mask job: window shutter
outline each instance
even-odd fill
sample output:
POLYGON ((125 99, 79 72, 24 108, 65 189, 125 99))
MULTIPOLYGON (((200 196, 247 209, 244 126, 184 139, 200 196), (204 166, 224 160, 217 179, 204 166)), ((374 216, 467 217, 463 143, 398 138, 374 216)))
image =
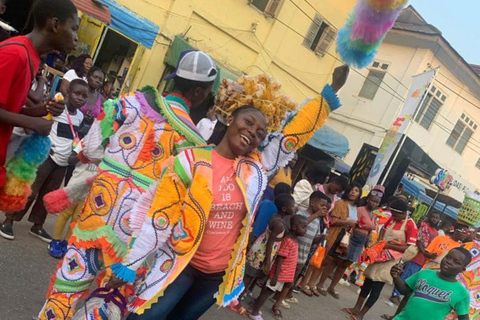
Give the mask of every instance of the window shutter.
POLYGON ((320 29, 321 25, 323 22, 321 18, 318 14, 316 14, 310 26, 306 36, 303 42, 303 45, 309 48, 311 47, 314 40, 316 36, 320 29))
POLYGON ((332 41, 335 39, 336 35, 336 31, 332 28, 328 26, 325 31, 323 36, 321 40, 317 46, 315 50, 315 54, 319 56, 323 57, 327 51, 332 41))
POLYGON ((270 16, 273 17, 275 17, 275 15, 278 9, 281 0, 270 0, 266 8, 265 13, 270 16))

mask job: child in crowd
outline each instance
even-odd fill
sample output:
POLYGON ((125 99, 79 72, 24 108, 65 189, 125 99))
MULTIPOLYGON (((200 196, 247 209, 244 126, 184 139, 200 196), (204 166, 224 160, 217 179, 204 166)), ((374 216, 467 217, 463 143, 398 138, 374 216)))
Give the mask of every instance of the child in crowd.
POLYGON ((208 105, 207 113, 206 114, 206 118, 201 119, 196 125, 199 132, 203 138, 207 141, 209 140, 213 133, 213 131, 218 120, 217 117, 215 109, 214 101, 212 101, 212 103, 208 105))
MULTIPOLYGON (((257 279, 269 274, 273 261, 275 258, 278 250, 287 230, 288 230, 284 221, 286 219, 290 219, 294 213, 295 203, 293 197, 289 194, 280 194, 275 198, 275 203, 278 213, 274 214, 269 221, 267 230, 256 239, 251 248, 247 254, 246 260, 244 280, 245 289, 238 300, 240 301, 245 293, 251 292, 257 279)), ((239 314, 246 315, 246 311, 239 302, 230 303, 229 309, 239 314)))
POLYGON ((59 188, 64 178, 68 164, 68 160, 72 152, 74 146, 74 142, 77 138, 77 130, 83 119, 83 115, 78 109, 85 104, 88 93, 88 85, 82 80, 76 80, 71 82, 68 92, 66 108, 62 114, 52 119, 54 123, 49 136, 52 142, 52 146, 49 157, 45 161, 38 169, 36 179, 32 186, 32 191, 24 210, 16 212, 7 212, 5 221, 0 229, 0 235, 5 238, 10 240, 14 240, 13 225, 13 221, 21 221, 23 217, 29 210, 33 203, 35 203, 29 217, 29 221, 35 223, 29 233, 48 243, 51 241, 51 236, 42 228, 47 216, 47 212, 43 203, 43 196, 50 192, 59 188), (38 201, 34 201, 37 197, 38 201))
POLYGON ((267 230, 259 237, 255 241, 247 256, 246 273, 244 280, 245 286, 247 289, 254 279, 269 273, 278 248, 283 239, 287 229, 284 220, 294 214, 295 203, 293 197, 289 194, 281 194, 275 198, 275 204, 278 210, 278 213, 273 215, 269 221, 267 230))
POLYGON ((255 320, 264 320, 260 314, 260 309, 271 295, 275 292, 280 292, 272 308, 272 312, 275 319, 282 319, 282 314, 280 308, 282 302, 293 285, 295 270, 298 260, 299 247, 298 239, 306 234, 308 222, 306 216, 294 215, 290 222, 291 226, 290 231, 285 237, 277 254, 277 257, 270 271, 269 279, 255 302, 252 310, 249 315, 250 319, 255 320))
POLYGON ((460 247, 450 250, 441 263, 439 271, 431 270, 423 270, 415 274, 404 281, 399 277, 403 270, 401 265, 396 265, 392 267, 391 272, 395 285, 399 292, 405 295, 410 295, 410 298, 406 306, 401 313, 394 317, 394 320, 419 320, 427 318, 433 320, 443 320, 453 310, 457 313, 459 320, 469 320, 469 315, 470 295, 464 285, 455 278, 465 270, 472 260, 472 256, 469 251, 464 248, 460 247))
MULTIPOLYGON (((36 0, 31 13, 34 20, 34 27, 32 32, 25 36, 14 37, 0 43, 0 73, 1 77, 0 86, 0 192, 3 188, 6 180, 6 171, 4 167, 7 150, 13 127, 21 127, 43 135, 48 135, 54 122, 41 118, 49 113, 57 117, 64 111, 64 103, 55 103, 53 99, 47 104, 42 104, 37 107, 23 108, 33 80, 40 64, 40 57, 54 50, 58 50, 67 53, 73 50, 78 39, 77 32, 79 21, 75 5, 70 0, 36 0)), ((13 237, 13 233, 9 236, 13 237)))
MULTIPOLYGON (((272 200, 265 200, 260 203, 253 225, 252 232, 250 236, 250 243, 252 243, 261 235, 266 231, 269 222, 271 218, 274 214, 278 212, 277 208, 272 200)), ((280 183, 275 186, 274 191, 275 198, 282 194, 291 194, 291 188, 288 184, 280 183)))
MULTIPOLYGON (((298 238, 298 260, 295 275, 295 284, 300 280, 301 274, 307 262, 311 250, 312 244, 319 244, 323 237, 322 233, 324 229, 324 224, 323 219, 327 214, 329 206, 329 197, 320 191, 314 191, 310 196, 310 201, 309 206, 306 211, 302 210, 298 211, 297 214, 306 217, 308 224, 306 234, 298 238)), ((299 300, 293 297, 293 292, 294 288, 292 287, 286 298, 282 303, 284 307, 288 308, 288 302, 296 304, 299 300)), ((299 292, 299 289, 294 290, 299 292)))

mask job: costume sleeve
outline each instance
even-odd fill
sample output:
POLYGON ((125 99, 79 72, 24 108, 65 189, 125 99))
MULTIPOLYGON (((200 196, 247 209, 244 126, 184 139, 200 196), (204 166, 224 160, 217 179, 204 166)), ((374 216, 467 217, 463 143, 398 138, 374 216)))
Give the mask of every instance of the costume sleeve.
POLYGON ((175 155, 178 154, 184 150, 191 147, 195 146, 194 144, 190 142, 184 137, 177 132, 175 132, 174 135, 174 149, 175 155))
POLYGON ((340 102, 334 90, 327 84, 322 91, 321 95, 313 99, 307 101, 299 110, 296 114, 288 113, 283 122, 283 128, 281 132, 273 133, 269 134, 265 140, 259 148, 262 154, 262 162, 268 177, 272 176, 281 168, 285 167, 289 161, 293 159, 295 151, 302 147, 312 138, 314 134, 325 122, 329 114, 340 107, 340 102))
POLYGON ((307 181, 309 180, 304 179, 302 180, 301 180, 295 185, 293 193, 293 197, 295 201, 296 206, 300 205, 309 198, 312 192, 312 188, 310 182, 307 181))
POLYGON ((420 276, 424 274, 424 271, 421 271, 414 274, 405 280, 406 285, 413 291, 415 291, 415 286, 417 281, 420 276))
POLYGON ((167 166, 159 183, 148 190, 140 199, 131 215, 130 222, 133 231, 132 240, 129 245, 128 252, 124 259, 123 264, 118 263, 112 265, 112 272, 119 278, 127 282, 132 283, 135 281, 136 271, 143 263, 148 256, 162 246, 170 238, 172 227, 180 218, 184 201, 191 179, 191 175, 183 168, 181 160, 183 153, 174 159, 172 164, 167 166))
POLYGON ((413 220, 409 219, 407 222, 406 228, 405 233, 406 231, 406 240, 408 245, 416 245, 417 241, 418 234, 418 230, 413 220))
POLYGON ((104 152, 111 136, 116 132, 126 119, 126 110, 121 99, 109 100, 104 103, 104 109, 93 123, 87 135, 82 140, 83 151, 79 155, 80 160, 84 163, 92 162, 97 163, 103 159, 104 152))
POLYGON ((458 316, 464 315, 468 315, 470 311, 470 295, 467 290, 462 290, 461 298, 453 307, 458 316))

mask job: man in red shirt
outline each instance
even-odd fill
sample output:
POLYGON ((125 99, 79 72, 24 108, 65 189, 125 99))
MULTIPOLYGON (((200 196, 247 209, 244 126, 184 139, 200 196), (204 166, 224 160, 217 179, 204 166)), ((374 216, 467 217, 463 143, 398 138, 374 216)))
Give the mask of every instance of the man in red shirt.
MULTIPOLYGON (((38 107, 23 108, 32 82, 40 63, 40 57, 54 50, 70 53, 74 48, 78 40, 77 33, 79 22, 76 6, 69 0, 37 0, 33 6, 32 15, 34 19, 34 27, 31 33, 25 36, 14 37, 0 43, 0 73, 1 77, 0 86, 0 189, 5 185, 6 171, 4 167, 9 140, 14 126, 21 127, 43 135, 48 135, 54 122, 41 118, 49 113, 57 117, 64 111, 64 103, 57 103, 53 100, 38 107)), ((4 222, 0 230, 0 235, 13 234, 12 223, 4 222)))

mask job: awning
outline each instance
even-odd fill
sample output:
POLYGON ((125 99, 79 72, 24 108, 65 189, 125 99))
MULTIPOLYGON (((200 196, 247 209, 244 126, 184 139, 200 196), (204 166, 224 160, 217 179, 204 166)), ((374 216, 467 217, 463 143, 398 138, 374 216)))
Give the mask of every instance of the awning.
POLYGON ((72 0, 77 9, 85 14, 93 17, 107 24, 111 24, 111 14, 109 8, 96 0, 72 0))
POLYGON ((108 6, 111 13, 111 20, 110 27, 138 43, 149 49, 151 49, 159 32, 159 27, 152 22, 140 16, 123 6, 112 0, 97 0, 108 6))
MULTIPOLYGON (((408 178, 404 176, 401 181, 405 188, 405 193, 412 195, 419 199, 420 201, 429 206, 433 203, 433 198, 435 195, 432 190, 427 189, 424 185, 418 182, 413 180, 409 180, 408 178), (429 192, 431 196, 428 195, 429 192)), ((457 219, 458 209, 442 202, 438 197, 435 203, 434 208, 440 212, 442 212, 455 219, 457 219)))
MULTIPOLYGON (((199 50, 192 46, 184 39, 180 35, 176 35, 168 51, 164 60, 165 63, 173 67, 176 67, 181 53, 188 50, 199 50)), ((221 80, 225 78, 232 80, 236 80, 242 75, 230 70, 226 67, 219 63, 220 62, 215 61, 218 71, 219 71, 213 87, 214 92, 217 92, 220 85, 221 80)))
POLYGON ((333 155, 339 158, 343 158, 348 153, 349 149, 349 142, 347 138, 343 135, 326 125, 325 125, 320 128, 308 142, 308 144, 317 149, 319 149, 325 152, 333 155))

